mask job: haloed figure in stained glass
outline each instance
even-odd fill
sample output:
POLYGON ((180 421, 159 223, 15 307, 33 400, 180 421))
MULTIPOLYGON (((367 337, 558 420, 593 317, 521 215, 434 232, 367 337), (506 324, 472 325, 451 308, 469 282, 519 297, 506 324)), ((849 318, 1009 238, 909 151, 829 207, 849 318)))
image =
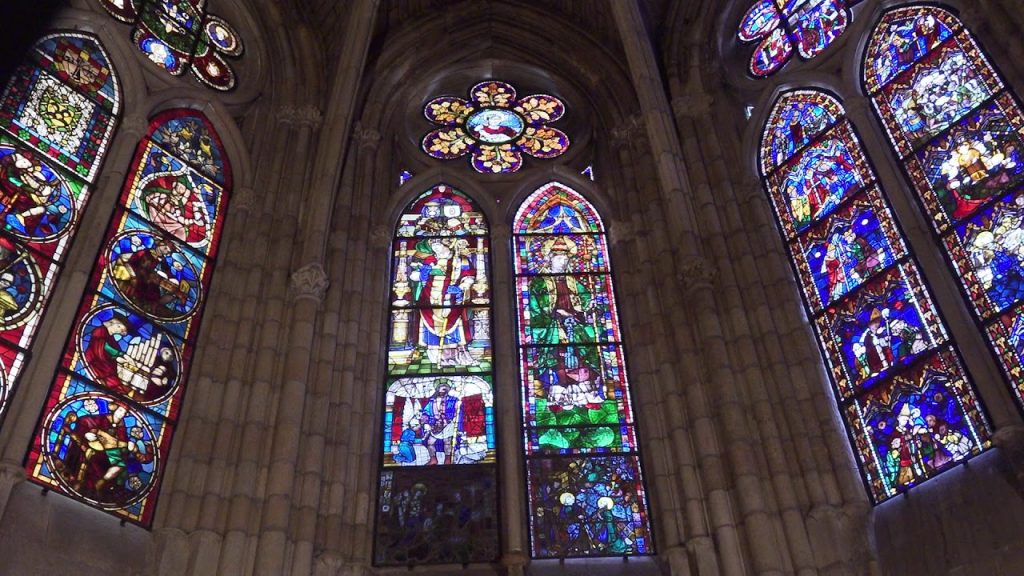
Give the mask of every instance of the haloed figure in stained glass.
MULTIPOLYGON (((542 251, 547 261, 541 267, 541 271, 554 276, 539 275, 531 278, 529 300, 530 322, 529 329, 536 344, 589 343, 597 341, 594 316, 597 303, 590 289, 578 277, 567 275, 573 270, 569 263, 577 254, 577 244, 565 236, 558 236, 546 241, 542 251)), ((593 368, 599 365, 597 347, 567 346, 563 349, 548 349, 546 354, 547 374, 540 376, 548 385, 547 396, 553 410, 589 406, 600 409, 602 389, 597 379, 599 373, 593 368)))
POLYGON ((422 306, 419 312, 419 344, 425 348, 430 363, 439 366, 474 366, 478 361, 469 353, 470 325, 465 309, 461 307, 468 302, 476 276, 469 261, 472 251, 466 238, 433 238, 419 242, 410 260, 411 270, 409 276, 412 286, 414 303, 422 306))

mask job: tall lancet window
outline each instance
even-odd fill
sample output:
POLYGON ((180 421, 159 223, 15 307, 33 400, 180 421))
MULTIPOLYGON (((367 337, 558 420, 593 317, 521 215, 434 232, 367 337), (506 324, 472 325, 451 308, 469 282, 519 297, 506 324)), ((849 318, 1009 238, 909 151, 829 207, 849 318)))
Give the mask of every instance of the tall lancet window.
POLYGON ((527 457, 529 512, 533 556, 538 558, 640 555, 654 552, 619 320, 604 227, 594 207, 577 192, 553 182, 530 194, 518 211, 513 228, 524 443, 527 457))
POLYGON ((431 188, 410 203, 400 217, 392 245, 389 305, 389 339, 382 438, 380 479, 375 544, 376 565, 410 565, 496 561, 500 554, 494 410, 490 261, 488 227, 485 216, 468 196, 444 184, 431 188))
POLYGON ((75 234, 111 138, 120 109, 119 85, 106 53, 94 36, 78 33, 66 32, 49 35, 38 41, 23 64, 15 72, 0 98, 0 420, 4 413, 69 246, 75 234))
POLYGON ((148 133, 139 144, 77 315, 25 464, 32 481, 138 524, 149 526, 181 401, 217 252, 232 175, 220 138, 206 117, 193 109, 166 110, 152 119, 148 133))
POLYGON ((881 502, 981 451, 989 445, 989 428, 956 349, 933 302, 842 106, 833 97, 817 91, 801 90, 784 93, 776 103, 764 131, 761 150, 761 171, 822 349, 830 367, 837 404, 849 430, 864 478, 875 502, 881 502))
POLYGON ((886 12, 872 34, 864 64, 864 82, 921 203, 962 284, 963 292, 1000 358, 1019 402, 1024 406, 1024 198, 1020 185, 1024 179, 1024 118, 1020 106, 959 20, 946 10, 932 6, 908 6, 886 12))

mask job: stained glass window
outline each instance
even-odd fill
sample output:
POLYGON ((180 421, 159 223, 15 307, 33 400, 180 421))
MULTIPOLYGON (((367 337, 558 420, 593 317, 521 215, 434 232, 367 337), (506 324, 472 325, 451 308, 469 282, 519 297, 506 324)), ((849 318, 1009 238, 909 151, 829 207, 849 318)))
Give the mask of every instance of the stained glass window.
POLYGON ((553 96, 537 94, 518 99, 514 87, 502 81, 485 81, 474 86, 469 90, 470 100, 450 96, 435 98, 426 104, 424 114, 428 121, 438 126, 424 137, 421 148, 429 155, 442 160, 454 159, 469 154, 472 167, 479 173, 508 173, 518 171, 522 164, 524 153, 537 158, 554 158, 566 152, 569 146, 568 136, 560 130, 546 125, 559 119, 566 113, 563 103, 553 96))
POLYGON ((637 438, 605 232, 601 220, 592 205, 574 190, 553 182, 532 193, 522 204, 515 219, 513 246, 515 264, 524 443, 526 448, 532 551, 535 558, 643 555, 654 552, 637 438))
POLYGON ((201 315, 215 261, 232 176, 220 138, 205 116, 194 110, 177 109, 161 113, 151 121, 147 137, 140 142, 86 292, 83 296, 25 465, 32 481, 50 489, 76 498, 124 519, 145 526, 150 525, 161 476, 181 404, 201 315))
POLYGON ((0 98, 0 276, 0 414, 2 418, 58 274, 89 197, 94 180, 112 136, 120 106, 119 86, 106 53, 94 36, 69 32, 49 35, 38 41, 23 64, 16 70, 0 98))
POLYGON ((760 157, 764 181, 831 373, 837 403, 851 435, 864 478, 875 503, 887 499, 980 452, 990 445, 990 430, 967 373, 897 225, 892 212, 840 103, 832 97, 818 91, 800 90, 784 93, 775 104, 764 131, 760 157))
POLYGON ((742 43, 757 43, 749 63, 749 70, 755 77, 767 77, 782 68, 795 53, 805 60, 810 60, 823 51, 844 32, 851 18, 848 8, 856 4, 861 0, 757 0, 746 13, 740 23, 737 34, 742 43))
POLYGON ((962 284, 963 291, 998 355, 1020 403, 1024 406, 1024 234, 1024 156, 1024 113, 971 36, 951 12, 934 6, 906 6, 885 13, 874 30, 865 56, 864 82, 921 203, 962 284))
POLYGON ((374 560, 379 565, 491 562, 499 556, 495 439, 489 229, 484 215, 468 196, 442 183, 420 195, 401 214, 392 245, 388 359, 384 391, 383 443, 374 560))
POLYGON ((101 5, 114 17, 126 23, 133 24, 132 41, 149 60, 172 75, 179 76, 191 70, 194 77, 207 86, 224 91, 232 89, 236 83, 235 73, 227 59, 241 56, 243 47, 239 34, 222 18, 206 12, 206 0, 99 0, 101 5))

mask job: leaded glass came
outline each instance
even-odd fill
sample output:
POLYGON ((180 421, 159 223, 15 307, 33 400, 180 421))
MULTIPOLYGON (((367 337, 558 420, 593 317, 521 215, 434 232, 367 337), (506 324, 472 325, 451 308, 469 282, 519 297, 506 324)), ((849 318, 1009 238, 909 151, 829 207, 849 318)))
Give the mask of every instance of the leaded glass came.
POLYGON ((380 448, 381 465, 374 558, 377 565, 398 565, 491 562, 499 556, 495 419, 491 310, 490 249, 487 220, 469 196, 441 183, 414 199, 400 216, 392 246, 388 359, 384 391, 383 444, 380 448))
POLYGON ((227 59, 241 56, 243 48, 239 34, 222 18, 206 12, 206 0, 100 0, 101 4, 114 18, 133 25, 132 42, 150 61, 175 77, 191 71, 194 77, 206 86, 223 91, 231 90, 237 83, 235 72, 227 59))
POLYGON ((841 105, 832 97, 819 91, 797 90, 783 94, 776 103, 764 130, 761 149, 762 175, 830 370, 837 402, 853 440, 864 479, 875 502, 882 502, 982 451, 990 445, 990 429, 959 356, 897 225, 891 210, 841 105))
POLYGON ((551 183, 534 192, 522 204, 515 219, 513 246, 515 264, 524 444, 526 448, 532 553, 537 558, 645 555, 654 553, 647 501, 639 457, 639 450, 605 233, 600 217, 583 197, 561 184, 551 183))
POLYGON ((204 303, 215 261, 231 176, 219 136, 204 115, 192 110, 179 109, 161 113, 151 121, 148 135, 138 145, 134 161, 80 306, 25 465, 32 481, 143 526, 151 524, 158 489, 184 393, 204 303))
POLYGON ((1021 312, 1019 306, 1024 300, 1024 168, 1024 113, 970 34, 948 9, 922 5, 901 7, 884 13, 870 38, 864 62, 864 83, 913 187, 962 284, 964 294, 998 354, 1018 401, 1024 407, 1024 366, 1021 354, 1021 312))
POLYGON ((113 134, 121 105, 118 82, 105 51, 94 37, 79 33, 65 32, 48 35, 37 42, 22 65, 18 67, 0 97, 0 415, 2 419, 56 281, 90 195, 94 181, 113 134))

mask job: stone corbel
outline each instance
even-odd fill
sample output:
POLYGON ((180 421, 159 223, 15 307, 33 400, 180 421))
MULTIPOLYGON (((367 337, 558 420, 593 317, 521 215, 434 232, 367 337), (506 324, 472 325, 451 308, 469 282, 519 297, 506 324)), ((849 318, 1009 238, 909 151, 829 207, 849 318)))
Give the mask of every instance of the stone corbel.
POLYGON ((718 272, 711 262, 704 258, 697 257, 683 264, 682 269, 678 276, 678 279, 682 285, 685 293, 690 294, 697 291, 706 289, 708 290, 712 289, 717 279, 718 272))
POLYGON ((289 300, 296 302, 303 299, 313 300, 319 305, 323 300, 329 285, 329 278, 320 263, 310 263, 292 273, 289 290, 289 300))

